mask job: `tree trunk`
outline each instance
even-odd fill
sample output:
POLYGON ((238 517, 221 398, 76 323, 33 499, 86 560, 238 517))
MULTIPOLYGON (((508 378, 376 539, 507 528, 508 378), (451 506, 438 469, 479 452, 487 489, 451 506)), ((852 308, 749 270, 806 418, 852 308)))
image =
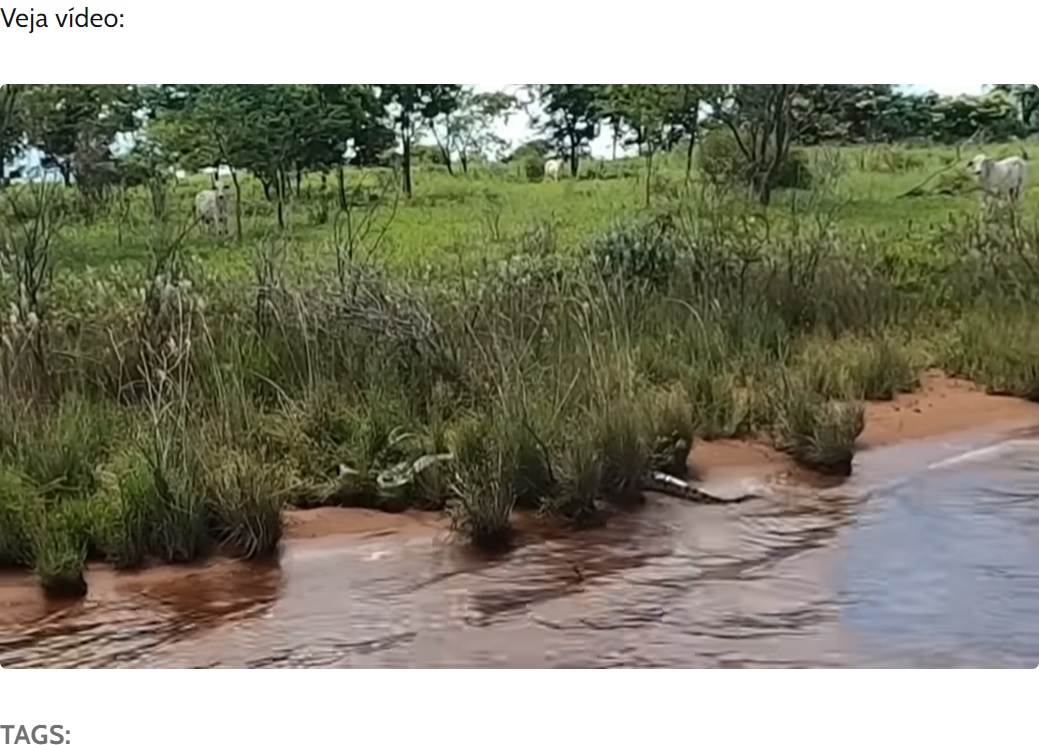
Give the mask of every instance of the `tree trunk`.
POLYGON ((467 154, 463 148, 459 153, 460 158, 460 162, 462 166, 463 174, 468 175, 468 158, 467 154))
POLYGON ((236 169, 231 168, 230 172, 235 194, 236 239, 239 246, 242 242, 243 235, 242 226, 241 191, 236 169))
POLYGON ((767 162, 767 168, 764 172, 759 194, 759 198, 763 206, 768 206, 770 201, 771 193, 779 172, 789 153, 790 139, 787 123, 787 107, 790 91, 788 85, 777 85, 773 92, 774 96, 772 103, 771 120, 763 137, 763 154, 767 152, 770 137, 772 141, 772 160, 767 162))
POLYGON ((440 152, 448 171, 449 175, 454 175, 453 167, 450 150, 446 147, 438 143, 438 148, 440 152))
POLYGON ((1026 131, 1030 133, 1032 129, 1032 120, 1039 110, 1039 93, 1035 93, 1030 96, 1026 100, 1022 102, 1022 116, 1026 131))
POLYGON ((771 197, 772 186, 768 177, 767 172, 761 174, 756 178, 754 190, 760 204, 765 207, 769 206, 771 197))
POLYGON ((645 204, 646 208, 650 208, 651 200, 652 168, 652 163, 654 150, 652 146, 647 144, 645 149, 646 155, 646 176, 645 199, 645 204))
POLYGON ((278 180, 280 188, 280 200, 283 202, 287 200, 291 195, 291 191, 289 177, 287 171, 279 169, 278 174, 278 180))
POLYGON ((695 129, 689 133, 689 141, 686 154, 685 175, 685 183, 688 185, 691 180, 691 174, 693 163, 694 150, 696 141, 695 134, 695 129))
POLYGON ((284 171, 278 170, 276 179, 277 217, 278 226, 279 230, 284 230, 284 207, 285 189, 286 181, 284 171))
POLYGON ((271 183, 266 180, 261 178, 261 183, 263 190, 266 201, 272 201, 271 196, 271 183))
POLYGON ((345 186, 345 175, 343 166, 341 164, 337 166, 337 175, 338 189, 339 203, 341 211, 347 211, 348 207, 345 186))
POLYGON ((576 180, 578 175, 579 160, 578 155, 578 146, 575 138, 571 136, 571 144, 569 150, 570 170, 572 178, 576 180))
POLYGON ((410 199, 412 195, 411 160, 411 124, 406 114, 401 123, 403 154, 402 163, 404 187, 406 197, 410 199))

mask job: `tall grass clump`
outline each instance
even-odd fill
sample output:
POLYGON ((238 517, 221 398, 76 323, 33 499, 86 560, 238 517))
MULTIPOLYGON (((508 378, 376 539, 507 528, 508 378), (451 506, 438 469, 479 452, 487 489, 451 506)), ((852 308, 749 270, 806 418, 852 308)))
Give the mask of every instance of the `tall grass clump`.
POLYGON ((15 467, 5 466, 0 469, 0 568, 15 568, 31 566, 33 557, 31 545, 33 511, 36 506, 38 498, 25 475, 15 467))
POLYGON ((644 285, 654 289, 664 288, 670 281, 681 249, 678 235, 671 220, 666 218, 639 222, 619 222, 592 240, 586 248, 591 264, 605 280, 635 285, 644 285))
POLYGON ((693 446, 696 433, 696 415, 692 404, 679 386, 672 385, 671 387, 652 391, 647 402, 646 415, 652 438, 652 445, 649 464, 652 469, 680 478, 686 478, 688 471, 688 457, 693 446))
POLYGON ((163 521, 159 511, 160 505, 156 498, 157 491, 154 470, 141 449, 134 447, 124 447, 98 468, 102 485, 99 493, 94 498, 98 504, 99 515, 95 538, 99 553, 117 569, 131 569, 141 566, 149 556, 157 553, 153 535, 153 529, 163 521))
POLYGON ((951 373, 979 382, 992 394, 1013 396, 1039 402, 1039 329, 1035 324, 1031 307, 1013 305, 1008 308, 980 308, 972 315, 959 321, 940 346, 940 360, 951 373))
POLYGON ((808 387, 823 397, 871 401, 890 401, 898 394, 913 390, 919 384, 913 361, 905 346, 889 335, 878 334, 859 338, 855 337, 838 340, 814 340, 807 344, 798 359, 797 366, 808 387))
POLYGON ((448 511, 453 529, 466 536, 477 547, 487 549, 507 548, 514 534, 510 520, 517 496, 513 479, 514 464, 509 457, 514 451, 490 419, 464 422, 455 433, 453 445, 455 458, 451 488, 453 498, 448 504, 448 511))
POLYGON ((248 559, 270 557, 277 551, 283 533, 282 520, 283 493, 291 485, 283 464, 261 462, 236 450, 222 448, 216 450, 203 466, 206 491, 210 535, 235 556, 248 559))
POLYGON ((836 475, 849 475, 855 451, 855 441, 864 429, 864 409, 861 401, 836 400, 828 399, 818 394, 800 377, 791 375, 782 379, 774 394, 772 435, 775 448, 788 455, 798 463, 821 472, 836 475))

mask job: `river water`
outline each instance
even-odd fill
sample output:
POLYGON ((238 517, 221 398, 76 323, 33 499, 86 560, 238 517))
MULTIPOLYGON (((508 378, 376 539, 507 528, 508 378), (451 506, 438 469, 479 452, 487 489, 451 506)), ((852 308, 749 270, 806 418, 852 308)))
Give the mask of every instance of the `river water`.
POLYGON ((432 534, 291 542, 277 567, 260 568, 229 564, 134 584, 112 579, 93 580, 87 601, 43 608, 32 617, 0 618, 0 665, 7 667, 611 667, 1037 667, 1039 654, 1039 441, 1031 433, 999 442, 980 436, 912 444, 861 453, 852 480, 825 488, 726 480, 712 488, 759 492, 764 498, 730 505, 700 506, 662 498, 600 530, 533 537, 505 557, 482 560, 432 534))

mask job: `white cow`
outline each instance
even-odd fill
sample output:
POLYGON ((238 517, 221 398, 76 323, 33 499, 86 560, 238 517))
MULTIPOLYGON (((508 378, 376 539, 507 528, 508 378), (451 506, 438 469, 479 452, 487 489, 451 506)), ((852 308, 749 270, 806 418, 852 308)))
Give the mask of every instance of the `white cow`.
POLYGON ((1019 199, 1024 188, 1027 174, 1027 154, 1023 152, 1024 158, 1017 156, 1008 157, 998 161, 983 154, 976 155, 970 162, 969 168, 978 180, 982 188, 987 195, 998 198, 1008 198, 1011 202, 1015 202, 1019 199))
POLYGON ((195 209, 196 219, 205 224, 211 229, 215 228, 221 232, 226 232, 228 225, 228 214, 227 199, 224 182, 214 180, 214 187, 198 193, 195 200, 195 209))
POLYGON ((554 158, 546 161, 544 168, 545 179, 550 178, 557 182, 563 166, 563 160, 559 158, 554 158))

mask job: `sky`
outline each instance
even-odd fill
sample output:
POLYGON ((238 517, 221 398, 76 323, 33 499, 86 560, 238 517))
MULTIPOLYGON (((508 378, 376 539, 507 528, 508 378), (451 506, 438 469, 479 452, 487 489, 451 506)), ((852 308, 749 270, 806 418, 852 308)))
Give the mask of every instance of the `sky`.
MULTIPOLYGON (((526 113, 520 112, 509 117, 508 122, 499 122, 495 132, 509 144, 511 149, 528 140, 535 138, 538 134, 531 125, 531 119, 526 113)), ((966 94, 975 95, 983 91, 983 84, 909 84, 901 86, 908 91, 921 94, 932 90, 942 95, 951 96, 966 94)), ((612 141, 609 133, 604 131, 590 146, 593 157, 609 158, 612 153, 612 141)), ((480 92, 493 91, 517 92, 521 84, 471 84, 473 88, 480 92)), ((31 171, 39 166, 39 152, 30 152, 25 157, 24 164, 31 171)), ((125 150, 127 143, 118 143, 117 150, 125 150)), ((421 138, 428 144, 433 144, 432 137, 421 138)), ((618 147, 618 154, 628 154, 623 147, 618 147)))

